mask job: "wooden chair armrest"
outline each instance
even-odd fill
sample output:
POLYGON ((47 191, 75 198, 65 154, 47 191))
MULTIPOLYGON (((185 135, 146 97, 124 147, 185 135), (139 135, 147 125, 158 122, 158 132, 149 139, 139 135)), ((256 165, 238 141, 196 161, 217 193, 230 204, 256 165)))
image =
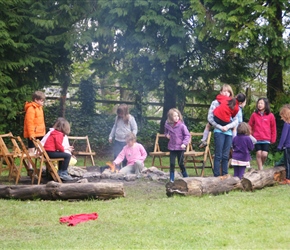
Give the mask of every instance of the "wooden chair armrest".
POLYGON ((200 152, 192 150, 187 152, 186 153, 185 151, 184 156, 191 156, 195 157, 204 155, 206 153, 204 152, 200 152))
POLYGON ((85 156, 96 155, 96 153, 95 152, 91 152, 79 151, 73 151, 72 154, 75 155, 84 155, 85 156))
POLYGON ((171 153, 169 152, 150 152, 149 155, 152 156, 167 156, 171 153))

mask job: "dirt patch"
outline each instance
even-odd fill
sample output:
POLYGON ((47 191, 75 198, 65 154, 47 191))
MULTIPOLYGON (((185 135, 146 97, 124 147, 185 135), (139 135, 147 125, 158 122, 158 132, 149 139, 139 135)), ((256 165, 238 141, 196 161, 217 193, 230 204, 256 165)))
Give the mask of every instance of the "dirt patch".
MULTIPOLYGON (((166 196, 166 192, 165 185, 167 181, 165 177, 161 179, 156 178, 156 173, 153 174, 151 173, 144 174, 141 178, 137 178, 133 176, 133 178, 129 178, 129 180, 115 178, 114 174, 107 176, 110 178, 103 178, 100 174, 96 168, 88 168, 89 172, 93 172, 97 170, 98 175, 89 177, 76 177, 74 181, 70 182, 63 182, 63 183, 90 182, 96 183, 100 182, 107 183, 123 183, 125 192, 127 198, 140 199, 155 199, 166 196)), ((31 185, 31 177, 22 175, 19 181, 18 185, 31 185)), ((8 176, 0 176, 0 185, 13 185, 15 184, 14 180, 8 181, 8 176)), ((43 175, 41 180, 41 184, 44 185, 53 180, 44 175, 43 175)), ((37 184, 37 180, 35 180, 35 185, 37 184)))

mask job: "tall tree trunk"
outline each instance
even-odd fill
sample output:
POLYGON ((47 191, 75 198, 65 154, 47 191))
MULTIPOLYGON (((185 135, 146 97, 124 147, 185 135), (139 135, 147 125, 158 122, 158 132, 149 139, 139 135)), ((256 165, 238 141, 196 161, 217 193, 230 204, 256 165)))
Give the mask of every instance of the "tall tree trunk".
POLYGON ((135 95, 135 103, 136 117, 136 121, 138 124, 140 128, 141 128, 143 124, 142 119, 143 115, 142 108, 142 99, 143 95, 140 93, 139 93, 135 95))
MULTIPOLYGON (((267 97, 271 103, 275 100, 278 92, 283 92, 283 69, 281 63, 281 56, 277 56, 273 55, 269 58, 268 62, 267 77, 267 97)), ((282 42, 283 34, 281 29, 282 25, 282 11, 280 5, 281 4, 277 1, 269 0, 269 3, 272 7, 274 4, 276 8, 275 18, 271 19, 270 20, 270 25, 274 27, 274 31, 276 32, 277 38, 276 40, 280 38, 282 42)), ((268 45, 269 49, 273 47, 273 41, 269 40, 268 45)), ((276 44, 275 47, 277 47, 276 44)))
POLYGON ((62 86, 60 100, 60 111, 59 116, 61 117, 65 117, 66 105, 66 99, 68 88, 70 84, 70 75, 69 70, 64 69, 61 73, 60 76, 59 82, 62 82, 62 86))
POLYGON ((283 79, 282 72, 283 70, 281 65, 280 64, 280 57, 274 57, 270 58, 268 62, 267 77, 267 97, 271 103, 276 100, 277 93, 282 92, 283 92, 283 79))
POLYGON ((176 108, 176 103, 177 87, 177 83, 175 79, 169 77, 175 70, 174 65, 173 67, 173 63, 171 60, 166 63, 165 72, 166 79, 164 81, 164 100, 163 113, 160 125, 160 133, 163 133, 164 131, 164 127, 167 116, 168 111, 172 108, 176 108))

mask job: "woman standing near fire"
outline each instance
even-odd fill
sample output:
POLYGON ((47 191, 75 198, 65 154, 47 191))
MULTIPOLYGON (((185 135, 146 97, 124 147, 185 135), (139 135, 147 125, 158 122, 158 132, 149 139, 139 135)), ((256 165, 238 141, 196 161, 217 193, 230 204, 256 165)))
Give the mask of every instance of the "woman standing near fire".
MULTIPOLYGON (((112 143, 114 138, 113 151, 114 155, 114 159, 117 157, 122 150, 125 145, 126 147, 126 135, 130 133, 131 131, 136 137, 138 130, 137 124, 135 120, 135 119, 129 112, 128 106, 125 104, 121 104, 117 109, 117 116, 116 116, 114 125, 110 133, 109 138, 109 142, 112 143)), ((127 161, 125 158, 122 163, 123 167, 127 165, 127 161)))

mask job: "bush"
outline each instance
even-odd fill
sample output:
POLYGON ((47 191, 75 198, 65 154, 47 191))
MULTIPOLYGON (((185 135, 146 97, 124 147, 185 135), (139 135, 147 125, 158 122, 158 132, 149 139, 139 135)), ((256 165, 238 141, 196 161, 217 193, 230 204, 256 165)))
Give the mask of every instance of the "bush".
MULTIPOLYGON (((109 157, 113 155, 112 149, 112 145, 108 141, 110 132, 114 124, 115 119, 116 115, 100 114, 85 114, 77 108, 69 107, 66 110, 66 119, 70 122, 71 126, 71 136, 84 136, 88 135, 90 142, 92 150, 96 152, 98 158, 109 157)), ((155 136, 159 129, 159 124, 155 122, 149 121, 144 121, 140 126, 138 123, 138 132, 137 139, 145 148, 149 152, 153 150, 155 140, 155 136)), ((46 108, 45 113, 47 128, 52 127, 52 126, 57 118, 59 113, 56 106, 51 106, 46 108)))

